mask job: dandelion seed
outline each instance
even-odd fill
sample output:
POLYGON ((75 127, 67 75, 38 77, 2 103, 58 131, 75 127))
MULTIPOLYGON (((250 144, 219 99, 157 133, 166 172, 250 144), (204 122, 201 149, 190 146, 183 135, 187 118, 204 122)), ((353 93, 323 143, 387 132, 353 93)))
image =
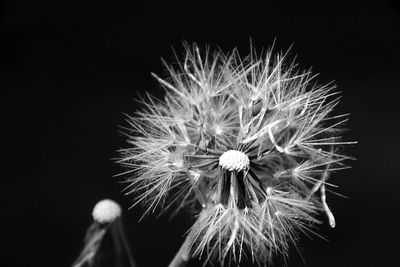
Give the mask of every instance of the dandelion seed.
POLYGON ((168 208, 177 202, 179 208, 198 204, 197 220, 188 234, 189 246, 194 256, 206 255, 206 259, 223 262, 228 255, 237 263, 247 256, 253 261, 263 264, 270 261, 275 254, 287 255, 290 244, 297 241, 300 233, 313 233, 313 227, 318 221, 314 216, 320 211, 325 211, 333 227, 334 218, 326 203, 325 187, 332 185, 326 181, 328 172, 346 167, 343 161, 349 158, 339 153, 338 146, 353 142, 341 142, 338 133, 345 120, 342 116, 331 116, 330 114, 339 101, 333 85, 319 86, 314 80, 315 76, 310 72, 300 72, 294 63, 287 63, 286 55, 273 55, 271 51, 258 58, 253 51, 249 57, 241 58, 235 49, 229 56, 218 52, 212 54, 207 50, 203 56, 195 45, 191 50, 188 46, 184 62, 177 69, 167 66, 170 76, 166 79, 153 75, 165 90, 165 100, 158 100, 150 97, 142 103, 146 107, 127 120, 130 125, 128 141, 133 147, 121 150, 120 163, 127 168, 129 193, 136 194, 136 203, 147 203, 147 212, 155 211, 158 206, 168 208), (321 200, 313 194, 321 190, 321 200))
POLYGON ((90 267, 99 266, 126 266, 135 267, 135 263, 132 255, 131 254, 130 247, 126 239, 123 224, 121 220, 122 211, 120 205, 114 201, 109 199, 105 199, 98 202, 93 209, 92 214, 93 218, 93 222, 87 230, 84 241, 84 246, 78 257, 71 266, 74 267, 81 267, 86 266, 90 267))

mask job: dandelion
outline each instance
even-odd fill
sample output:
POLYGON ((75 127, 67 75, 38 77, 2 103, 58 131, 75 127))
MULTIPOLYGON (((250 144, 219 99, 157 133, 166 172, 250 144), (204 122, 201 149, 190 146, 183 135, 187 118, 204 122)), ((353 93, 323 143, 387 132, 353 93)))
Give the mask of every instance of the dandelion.
POLYGON ((105 199, 98 202, 93 209, 92 214, 93 222, 87 230, 84 240, 85 245, 77 258, 72 265, 72 267, 84 267, 107 266, 115 266, 119 267, 126 266, 135 267, 135 263, 130 251, 130 247, 126 239, 123 224, 121 220, 122 212, 120 205, 114 201, 109 199, 105 199))
POLYGON ((111 223, 113 222, 120 217, 121 217, 121 212, 122 214, 121 208, 118 203, 108 199, 105 199, 98 202, 93 209, 92 214, 93 220, 101 224, 111 223))
POLYGON ((317 213, 322 210, 327 214, 331 227, 335 226, 334 217, 326 202, 326 186, 334 186, 327 182, 330 172, 348 167, 342 162, 348 158, 340 153, 339 146, 350 143, 340 140, 340 128, 347 120, 346 115, 330 115, 339 100, 338 93, 331 84, 320 86, 311 71, 300 71, 294 62, 287 62, 287 54, 273 54, 271 50, 259 56, 252 50, 248 57, 242 59, 236 49, 228 55, 218 51, 212 54, 207 49, 203 56, 196 45, 192 48, 186 47, 186 57, 175 69, 165 64, 170 76, 165 80, 153 74, 165 90, 165 97, 163 101, 150 96, 143 102, 145 108, 129 118, 128 141, 133 147, 121 150, 121 158, 119 162, 127 168, 128 193, 136 194, 136 203, 147 203, 146 212, 154 212, 158 206, 166 209, 177 203, 176 210, 189 206, 197 212, 197 219, 188 234, 186 246, 194 256, 205 256, 207 260, 223 262, 228 255, 236 262, 240 262, 245 255, 261 265, 270 262, 274 254, 287 255, 289 246, 297 241, 300 233, 314 233, 317 213))

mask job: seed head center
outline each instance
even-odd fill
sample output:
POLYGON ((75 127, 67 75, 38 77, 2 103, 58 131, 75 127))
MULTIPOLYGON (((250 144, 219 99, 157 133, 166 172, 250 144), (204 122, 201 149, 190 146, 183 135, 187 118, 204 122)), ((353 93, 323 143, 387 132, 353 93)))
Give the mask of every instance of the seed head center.
POLYGON ((230 171, 242 171, 248 169, 250 164, 250 160, 246 154, 240 151, 236 150, 228 150, 221 155, 219 159, 219 164, 222 168, 227 170, 230 171))

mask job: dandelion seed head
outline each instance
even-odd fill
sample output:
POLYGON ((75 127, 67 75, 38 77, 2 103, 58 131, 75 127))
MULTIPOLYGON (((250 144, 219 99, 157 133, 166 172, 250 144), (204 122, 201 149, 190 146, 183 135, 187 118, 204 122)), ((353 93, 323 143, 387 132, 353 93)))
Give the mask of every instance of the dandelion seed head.
POLYGON ((248 157, 243 152, 235 150, 228 150, 221 155, 219 159, 219 164, 222 168, 227 170, 230 171, 243 171, 249 168, 250 161, 248 157))
POLYGON ((338 95, 333 84, 320 85, 311 72, 298 69, 297 65, 287 59, 287 54, 268 52, 258 56, 253 49, 248 57, 241 57, 236 49, 227 55, 219 51, 211 53, 207 48, 203 53, 196 45, 186 48, 186 54, 176 68, 166 65, 169 75, 166 79, 153 74, 165 91, 164 100, 148 96, 142 103, 144 108, 128 119, 129 127, 127 134, 130 147, 122 150, 119 163, 125 167, 128 185, 127 190, 136 196, 135 204, 145 203, 146 213, 153 212, 160 206, 165 210, 174 206, 178 210, 185 207, 196 213, 197 218, 188 235, 195 256, 206 256, 206 260, 223 262, 228 256, 238 263, 245 257, 261 264, 271 261, 274 255, 287 255, 290 244, 296 243, 300 233, 313 234, 317 223, 316 214, 321 211, 326 213, 331 225, 335 225, 333 215, 326 203, 325 187, 333 185, 327 182, 332 171, 347 168, 344 161, 350 158, 342 154, 338 147, 353 143, 341 141, 340 130, 347 119, 344 115, 332 115, 338 101, 338 95), (315 194, 320 191, 320 197, 315 194))
POLYGON ((103 224, 107 223, 111 223, 121 216, 122 212, 120 205, 114 201, 109 199, 105 199, 100 201, 94 206, 92 213, 93 219, 97 222, 103 224))

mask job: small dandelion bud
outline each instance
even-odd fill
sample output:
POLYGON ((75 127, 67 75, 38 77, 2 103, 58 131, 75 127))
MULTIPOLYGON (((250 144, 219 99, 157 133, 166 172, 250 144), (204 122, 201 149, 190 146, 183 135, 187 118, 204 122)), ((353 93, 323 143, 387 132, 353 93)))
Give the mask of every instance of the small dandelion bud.
POLYGON ((111 263, 116 266, 125 266, 129 261, 129 266, 135 267, 135 263, 131 251, 130 247, 124 233, 124 228, 122 220, 118 220, 121 216, 121 206, 113 200, 105 199, 98 202, 92 210, 92 215, 94 220, 86 232, 84 240, 84 246, 76 260, 73 262, 72 267, 95 266, 110 266, 111 263))
POLYGON ((110 223, 114 222, 116 219, 120 217, 122 212, 119 204, 112 200, 106 199, 105 199, 98 202, 93 209, 92 214, 94 221, 95 221, 101 224, 110 223))
POLYGON ((157 207, 169 208, 176 204, 178 208, 190 206, 198 217, 188 235, 189 245, 195 257, 207 253, 207 260, 223 262, 229 254, 238 263, 243 255, 251 255, 253 261, 263 264, 271 261, 274 255, 287 255, 290 243, 295 243, 299 237, 298 233, 314 233, 313 226, 319 222, 315 217, 319 211, 326 213, 331 226, 336 225, 333 215, 326 202, 325 187, 330 186, 327 180, 331 171, 347 168, 343 161, 349 158, 341 154, 339 146, 354 143, 341 141, 338 132, 347 119, 342 115, 330 115, 339 101, 332 85, 321 86, 314 80, 315 76, 309 71, 298 70, 295 63, 286 63, 286 55, 273 55, 271 51, 258 58, 253 50, 249 57, 241 58, 236 50, 227 55, 218 52, 201 54, 197 46, 193 46, 176 69, 168 66, 169 76, 164 79, 152 74, 165 90, 165 98, 161 100, 150 97, 143 102, 144 108, 128 119, 130 128, 127 134, 130 147, 122 150, 119 163, 125 167, 130 191, 137 198, 134 204, 143 203, 147 205, 145 213, 155 211, 157 207))
POLYGON ((224 169, 231 171, 238 171, 238 172, 246 170, 249 168, 250 161, 247 155, 242 152, 235 150, 230 150, 225 152, 220 156, 219 161, 219 165, 224 169))

